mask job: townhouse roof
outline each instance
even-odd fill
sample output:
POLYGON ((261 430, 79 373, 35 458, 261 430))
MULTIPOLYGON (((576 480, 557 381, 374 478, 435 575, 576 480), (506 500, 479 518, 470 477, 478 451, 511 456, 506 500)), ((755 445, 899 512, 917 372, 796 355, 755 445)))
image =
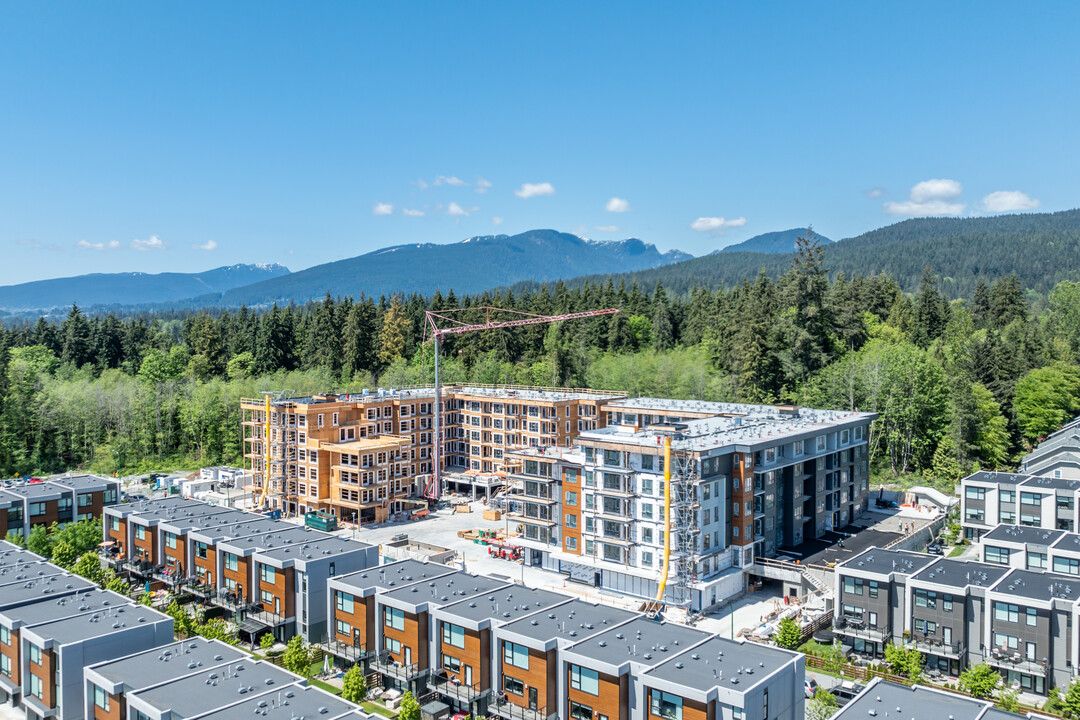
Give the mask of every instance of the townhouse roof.
POLYGON ((503 631, 544 643, 557 640, 567 643, 574 643, 634 618, 639 617, 638 613, 615 607, 589 603, 580 599, 575 599, 570 602, 552 607, 543 612, 513 621, 504 626, 503 631))
POLYGON ((91 666, 87 672, 88 679, 112 693, 135 691, 249 657, 245 653, 221 641, 193 638, 176 642, 91 666))
POLYGON ((43 557, 12 544, 5 544, 0 550, 0 567, 4 567, 46 561, 43 557))
POLYGON ((1065 478, 1059 478, 1039 476, 1032 476, 1022 483, 1023 489, 1040 488, 1069 491, 1074 491, 1080 488, 1080 480, 1065 478))
POLYGON ((1027 526, 1001 524, 984 534, 980 541, 984 542, 988 540, 995 541, 1037 545, 1044 546, 1052 545, 1065 535, 1065 531, 1027 526))
POLYGON ((290 543, 260 552, 260 559, 272 561, 268 564, 284 567, 297 563, 303 564, 310 561, 331 558, 349 553, 368 550, 375 547, 368 543, 323 533, 313 532, 311 538, 302 542, 298 545, 290 543))
POLYGON ((1063 600, 1071 602, 1080 598, 1080 579, 1074 576, 1041 571, 1014 569, 993 589, 998 593, 1038 600, 1063 600))
POLYGON ((850 570, 855 570, 883 575, 898 573, 909 575, 919 572, 937 559, 935 556, 903 550, 890 550, 878 548, 869 548, 839 565, 837 569, 850 570))
POLYGON ((1021 483, 1032 476, 1024 474, 1013 473, 994 471, 980 471, 970 475, 963 479, 963 483, 968 481, 1000 485, 1016 485, 1021 483))
POLYGON ((210 530, 214 528, 231 527, 263 519, 262 516, 231 509, 219 508, 220 512, 197 516, 185 516, 161 521, 160 526, 164 529, 169 529, 181 533, 185 533, 192 530, 210 530))
POLYGON ((360 711, 358 706, 313 686, 302 686, 297 684, 279 690, 275 693, 252 697, 229 707, 198 716, 198 720, 231 720, 235 718, 254 717, 260 720, 296 720, 300 718, 317 718, 321 720, 351 720, 355 718, 367 718, 372 716, 360 711))
POLYGON ((173 718, 191 718, 227 707, 254 695, 277 694, 293 688, 297 682, 303 682, 302 678, 265 661, 256 661, 245 658, 161 684, 128 694, 129 707, 145 712, 149 710, 159 716, 169 712, 173 718))
POLYGON ((95 584, 83 578, 63 572, 58 568, 54 568, 59 572, 43 576, 25 577, 20 580, 10 582, 0 586, 0 609, 10 608, 52 597, 56 597, 94 588, 95 584))
POLYGON ((213 544, 231 541, 253 535, 278 532, 283 530, 296 529, 298 526, 254 514, 244 513, 244 521, 228 522, 220 525, 213 521, 217 516, 209 516, 200 528, 193 529, 188 532, 189 538, 213 544))
POLYGON ((432 603, 442 606, 484 593, 489 593, 508 584, 507 582, 481 575, 474 575, 459 571, 382 593, 380 600, 395 601, 399 604, 415 606, 426 603, 432 603))
POLYGON ((1080 552, 1080 534, 1076 533, 1070 533, 1066 532, 1053 544, 1053 549, 1070 552, 1080 552))
POLYGON ((0 490, 0 509, 6 509, 15 504, 22 504, 25 498, 8 493, 3 490, 0 490))
POLYGON ((19 560, 0 566, 0 584, 4 585, 34 578, 63 574, 67 571, 55 565, 41 559, 33 560, 19 560))
POLYGON ((26 483, 5 488, 4 492, 32 502, 37 501, 44 501, 61 498, 70 491, 69 488, 61 487, 51 483, 45 482, 39 483, 26 483))
POLYGON ((459 572, 452 567, 413 559, 408 559, 375 567, 332 578, 331 582, 336 586, 362 592, 367 590, 382 589, 388 590, 459 572))
POLYGON ((130 604, 130 600, 116 593, 100 589, 94 589, 62 596, 44 598, 38 601, 12 608, 0 609, 0 623, 11 629, 53 621, 58 619, 97 611, 101 611, 130 604))
MULTIPOLYGON (((993 705, 989 702, 918 685, 905 686, 875 678, 858 696, 849 702, 834 716, 832 720, 867 720, 871 718, 900 717, 906 720, 937 720, 948 717, 954 720, 988 720, 997 716, 986 715, 993 705)), ((1006 717, 1018 720, 1024 716, 1006 713, 1006 717)))
POLYGON ((133 514, 130 518, 135 524, 148 525, 166 523, 173 524, 177 523, 186 524, 211 516, 230 511, 219 506, 199 502, 197 506, 167 507, 144 511, 133 514))
POLYGON ((155 512, 163 508, 172 508, 208 506, 204 503, 179 496, 169 496, 164 498, 143 500, 137 502, 108 506, 103 510, 107 514, 121 517, 125 517, 146 512, 155 512))
POLYGON ((568 651, 613 666, 620 666, 627 662, 631 662, 646 666, 654 666, 660 664, 708 638, 709 633, 684 626, 660 622, 640 616, 630 621, 584 640, 569 647, 568 651))
POLYGON ((714 636, 705 642, 687 650, 644 672, 645 683, 650 679, 660 679, 702 691, 714 688, 722 688, 737 692, 743 692, 787 665, 797 662, 799 655, 782 649, 745 641, 736 641, 718 636, 714 636))
POLYGON ((1026 467, 1029 463, 1044 460, 1047 456, 1051 456, 1062 450, 1080 450, 1080 415, 1059 430, 1049 435, 1022 459, 1022 465, 1026 467))
POLYGON ((962 589, 968 587, 976 587, 987 588, 992 586, 1011 570, 1006 566, 946 558, 941 558, 914 576, 914 580, 962 589))
POLYGON ((486 594, 481 594, 440 608, 440 614, 461 618, 473 624, 489 619, 499 624, 503 624, 544 611, 551 612, 559 605, 569 602, 569 596, 554 592, 514 585, 494 590, 486 594))
POLYGON ((62 486, 66 488, 81 492, 96 491, 102 491, 112 487, 118 487, 120 483, 118 480, 87 474, 81 474, 79 475, 70 475, 51 478, 48 481, 49 483, 62 486))
POLYGON ((326 533, 286 523, 279 523, 278 527, 272 532, 249 535, 223 540, 218 543, 219 548, 240 555, 250 555, 256 552, 264 553, 282 547, 297 547, 302 544, 314 542, 326 538, 335 537, 326 533))
POLYGON ((142 625, 160 622, 172 623, 172 619, 166 615, 143 605, 129 604, 106 608, 98 612, 72 616, 24 628, 21 632, 21 636, 43 647, 62 646, 98 637, 120 633, 142 625))

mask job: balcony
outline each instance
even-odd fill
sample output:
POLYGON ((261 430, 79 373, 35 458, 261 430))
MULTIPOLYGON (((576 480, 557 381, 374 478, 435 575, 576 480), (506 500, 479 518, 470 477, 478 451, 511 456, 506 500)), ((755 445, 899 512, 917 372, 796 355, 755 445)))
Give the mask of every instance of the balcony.
POLYGON ((326 653, 353 663, 363 660, 368 656, 368 652, 366 644, 362 643, 356 644, 341 642, 335 639, 324 639, 318 644, 326 653))
POLYGON ((445 697, 456 700, 462 703, 469 704, 477 701, 488 694, 489 690, 482 690, 479 683, 470 686, 460 682, 457 678, 447 675, 441 669, 437 671, 438 675, 432 677, 429 681, 430 688, 445 697))
POLYGON ((956 659, 962 659, 966 651, 964 644, 959 642, 946 643, 937 639, 926 637, 913 639, 915 648, 925 655, 932 655, 956 659))
POLYGON ((215 590, 214 586, 207 584, 204 580, 197 577, 189 577, 183 581, 182 585, 192 594, 197 595, 204 598, 208 598, 214 594, 215 590))
POLYGON ((140 559, 127 559, 122 564, 122 568, 134 575, 145 578, 149 578, 156 567, 152 562, 140 559))
POLYGON ((288 620, 283 616, 273 612, 265 610, 259 603, 249 607, 245 615, 246 619, 254 621, 269 628, 273 628, 285 623, 288 620))
POLYGON ((985 659, 990 666, 1004 670, 1043 677, 1048 676, 1048 667, 1045 663, 1028 660, 1018 651, 1003 650, 995 648, 986 654, 985 659))
POLYGON ((253 604, 245 598, 237 595, 234 591, 221 590, 213 593, 210 599, 211 604, 234 612, 248 608, 253 604))
POLYGON ((878 642, 888 643, 891 637, 891 629, 887 627, 870 627, 863 619, 841 616, 834 623, 836 634, 878 642))
POLYGON ((556 717, 556 713, 547 714, 547 708, 533 709, 519 706, 509 701, 503 693, 497 693, 495 702, 488 709, 489 713, 508 720, 551 720, 556 717))
POLYGON ((175 568, 167 566, 157 566, 152 573, 152 577, 162 581, 170 586, 177 586, 182 584, 184 580, 177 572, 175 568))
POLYGON ((378 656, 373 665, 373 669, 377 672, 385 676, 392 677, 402 681, 409 682, 421 676, 424 671, 420 668, 418 663, 414 663, 406 665, 393 660, 388 654, 378 656))

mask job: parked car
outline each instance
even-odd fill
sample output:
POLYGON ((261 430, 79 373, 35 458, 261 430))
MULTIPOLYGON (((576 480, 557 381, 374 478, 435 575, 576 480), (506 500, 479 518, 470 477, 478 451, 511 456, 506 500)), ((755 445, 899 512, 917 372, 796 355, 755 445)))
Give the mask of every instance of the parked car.
POLYGON ((865 689, 864 685, 850 681, 845 680, 839 685, 833 688, 831 692, 836 696, 838 702, 841 706, 849 702, 865 689))
POLYGON ((816 680, 812 678, 806 678, 804 681, 804 692, 806 698, 812 698, 818 689, 818 684, 816 680))
POLYGON ((927 547, 926 552, 931 555, 942 556, 944 553, 942 546, 938 543, 934 543, 927 547))

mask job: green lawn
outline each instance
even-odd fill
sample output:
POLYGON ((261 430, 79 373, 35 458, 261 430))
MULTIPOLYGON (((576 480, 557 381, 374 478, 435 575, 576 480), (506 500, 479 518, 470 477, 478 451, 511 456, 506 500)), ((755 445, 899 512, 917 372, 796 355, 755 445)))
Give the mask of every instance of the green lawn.
POLYGON ((335 687, 315 678, 310 678, 307 683, 335 695, 340 695, 341 689, 335 687))
POLYGON ((381 705, 371 702, 366 701, 359 703, 365 712, 377 714, 387 718, 396 718, 397 714, 390 711, 381 705))
POLYGON ((965 546, 956 546, 949 552, 947 557, 956 557, 962 554, 965 550, 965 546))

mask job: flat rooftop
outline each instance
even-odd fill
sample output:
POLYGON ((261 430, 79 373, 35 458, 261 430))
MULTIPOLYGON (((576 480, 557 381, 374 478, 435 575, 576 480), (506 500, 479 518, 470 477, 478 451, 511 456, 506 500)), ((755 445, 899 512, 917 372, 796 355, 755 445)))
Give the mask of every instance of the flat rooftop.
POLYGON ((329 534, 278 521, 273 521, 279 523, 279 527, 272 532, 243 536, 221 541, 218 546, 227 546, 229 550, 236 550, 243 554, 248 554, 247 551, 267 551, 283 547, 296 547, 304 543, 310 543, 330 537, 334 537, 329 534))
POLYGON ((262 552, 261 556, 285 563, 291 560, 298 560, 307 561, 369 549, 373 546, 365 542, 323 533, 316 532, 312 538, 299 544, 289 544, 262 552))
POLYGON ((193 506, 171 507, 142 511, 132 515, 130 519, 137 524, 149 524, 155 522, 184 523, 232 511, 222 507, 203 503, 193 506))
POLYGON ((459 573, 454 568, 436 563, 428 563, 412 559, 401 561, 331 578, 335 584, 361 591, 377 588, 389 590, 445 575, 459 573))
POLYGON ((658 665, 710 637, 709 633, 684 626, 659 622, 640 616, 627 623, 593 636, 570 647, 570 651, 609 665, 617 666, 629 661, 648 666, 658 665))
POLYGON ((994 471, 980 471, 968 476, 963 480, 990 484, 1005 485, 1016 485, 1033 476, 1028 475, 994 471))
POLYGON ((219 542, 228 542, 249 536, 298 529, 296 525, 244 512, 245 520, 238 519, 232 522, 226 521, 220 524, 215 521, 219 516, 208 516, 200 526, 189 531, 192 537, 197 536, 219 542))
POLYGON ((914 576, 914 580, 934 583, 955 588, 978 587, 987 588, 993 585, 1011 570, 1005 566, 953 559, 939 558, 938 560, 914 576))
POLYGON ((883 575, 898 573, 910 575, 918 572, 937 560, 935 556, 903 550, 886 550, 873 547, 846 561, 838 566, 845 569, 856 570, 883 575))
POLYGON ((313 686, 294 685, 279 690, 274 694, 252 697, 230 707, 199 716, 198 720, 232 720, 236 718, 254 717, 260 720, 297 720, 303 718, 317 718, 321 720, 342 720, 357 717, 371 717, 361 711, 358 706, 313 686))
POLYGON ((285 689, 303 680, 298 676, 265 662, 244 659, 215 668, 206 670, 169 682, 129 694, 129 708, 139 709, 139 703, 156 709, 161 715, 170 710, 173 717, 188 718, 224 708, 246 698, 248 694, 263 694, 285 689), (253 688, 241 695, 239 688, 253 688))
MULTIPOLYGON (((945 718, 956 720, 979 720, 992 705, 988 702, 917 685, 905 686, 877 679, 855 698, 848 702, 831 720, 868 720, 875 717, 880 720, 887 716, 911 720, 941 720, 945 718)), ((1010 715, 1018 720, 1024 716, 1010 715)))
POLYGON ((161 525, 185 529, 185 532, 189 530, 200 530, 217 527, 229 527, 249 522, 266 519, 265 517, 232 509, 219 508, 221 512, 189 518, 174 520, 162 520, 161 525))
POLYGON ((798 654, 773 647, 745 641, 735 641, 716 636, 669 659, 647 671, 644 676, 686 685, 704 691, 714 687, 723 687, 738 691, 743 691, 780 669, 796 661, 798 654))
POLYGON ((637 613, 619 608, 589 603, 580 599, 575 599, 570 602, 551 608, 544 612, 514 621, 504 626, 504 630, 542 642, 546 642, 553 639, 569 642, 576 642, 640 615, 637 613))
POLYGON ((426 602, 434 602, 441 605, 446 605, 465 598, 491 592, 508 584, 507 582, 480 575, 473 575, 459 571, 449 574, 384 593, 382 597, 396 600, 402 603, 415 605, 426 602))
POLYGON ((1015 569, 995 588, 995 592, 1033 599, 1042 600, 1058 599, 1069 601, 1075 601, 1080 595, 1080 579, 1075 576, 1038 571, 1015 569))
POLYGON ((26 483, 4 488, 4 492, 33 501, 34 500, 45 500, 62 497, 69 489, 58 487, 50 483, 43 482, 41 483, 26 483))
POLYGON ((5 547, 0 550, 0 567, 5 567, 22 564, 40 562, 45 562, 45 558, 17 546, 10 548, 5 547))
POLYGON ((550 402, 569 400, 599 400, 623 398, 625 393, 606 391, 585 392, 566 391, 555 389, 536 389, 479 387, 466 385, 448 387, 443 391, 454 397, 465 396, 485 397, 509 403, 525 401, 550 402))
POLYGON ((467 619, 476 623, 488 618, 501 624, 510 622, 542 611, 554 609, 555 606, 568 602, 569 596, 555 592, 513 585, 451 604, 442 608, 440 612, 457 617, 467 619))
POLYGON ((1025 480, 1022 484, 1025 489, 1033 488, 1041 488, 1057 490, 1073 491, 1080 487, 1080 481, 1074 479, 1037 476, 1033 476, 1025 480))
POLYGON ((1076 552, 1080 552, 1080 534, 1076 533, 1063 533, 1063 535, 1055 542, 1053 546, 1055 550, 1059 550, 1076 552))
POLYGON ((136 502, 105 507, 105 512, 123 515, 127 515, 156 512, 164 508, 172 508, 205 506, 208 504, 179 496, 169 496, 164 498, 143 500, 136 502))
POLYGON ((202 638, 193 638, 162 646, 114 660, 92 666, 93 673, 121 688, 126 693, 180 678, 207 669, 249 657, 244 652, 219 641, 209 641, 202 638))
POLYGON ((19 560, 0 566, 0 585, 5 585, 32 578, 63 574, 67 572, 58 566, 41 559, 36 559, 27 561, 19 560))
POLYGON ((0 586, 0 609, 13 607, 48 598, 90 589, 97 587, 94 583, 80 577, 61 572, 56 574, 17 581, 0 586))
POLYGON ((64 645, 119 632, 140 625, 168 619, 165 615, 145 606, 130 603, 122 606, 111 607, 100 612, 73 616, 39 624, 23 629, 23 636, 28 637, 32 635, 45 641, 53 640, 57 645, 64 645))
POLYGON ((66 595, 58 598, 46 598, 39 601, 0 611, 0 615, 7 620, 10 626, 30 626, 80 614, 105 610, 130 604, 130 600, 114 592, 98 589, 66 595))
POLYGON ((1028 543, 1046 546, 1054 543, 1066 534, 1064 531, 1017 525, 1009 525, 1001 524, 982 536, 981 541, 992 540, 1019 543, 1028 543))
POLYGON ((55 477, 48 479, 50 483, 63 486, 67 488, 83 492, 103 490, 120 484, 118 480, 87 474, 55 477))

